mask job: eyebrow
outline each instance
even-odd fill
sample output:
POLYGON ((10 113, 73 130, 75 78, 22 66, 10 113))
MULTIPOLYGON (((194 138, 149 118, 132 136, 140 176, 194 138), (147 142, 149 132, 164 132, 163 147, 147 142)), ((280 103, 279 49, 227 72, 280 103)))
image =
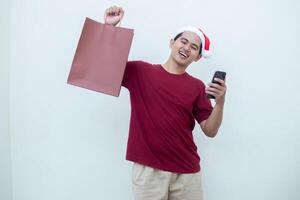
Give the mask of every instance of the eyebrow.
MULTIPOLYGON (((182 39, 188 42, 190 41, 186 38, 184 37, 183 37, 179 38, 182 39)), ((198 48, 200 48, 197 44, 193 43, 191 44, 195 46, 198 48)))

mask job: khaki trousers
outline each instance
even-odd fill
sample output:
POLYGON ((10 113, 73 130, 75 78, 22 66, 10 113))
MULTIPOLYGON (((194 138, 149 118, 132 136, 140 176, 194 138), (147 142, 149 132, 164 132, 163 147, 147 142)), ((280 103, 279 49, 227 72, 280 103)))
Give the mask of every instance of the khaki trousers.
POLYGON ((201 172, 190 174, 179 174, 160 170, 136 163, 134 163, 133 166, 132 180, 133 184, 133 191, 135 200, 203 200, 203 196, 201 178, 201 172))

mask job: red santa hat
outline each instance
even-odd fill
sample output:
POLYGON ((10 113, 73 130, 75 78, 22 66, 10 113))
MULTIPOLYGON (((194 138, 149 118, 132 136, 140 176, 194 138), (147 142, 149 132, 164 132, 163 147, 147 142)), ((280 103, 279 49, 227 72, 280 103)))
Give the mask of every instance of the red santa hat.
POLYGON ((185 26, 176 31, 175 35, 173 36, 175 37, 179 34, 184 32, 187 31, 195 33, 200 39, 202 43, 202 48, 201 53, 202 57, 206 58, 210 57, 212 53, 210 49, 210 41, 208 37, 206 36, 202 30, 193 26, 185 26))

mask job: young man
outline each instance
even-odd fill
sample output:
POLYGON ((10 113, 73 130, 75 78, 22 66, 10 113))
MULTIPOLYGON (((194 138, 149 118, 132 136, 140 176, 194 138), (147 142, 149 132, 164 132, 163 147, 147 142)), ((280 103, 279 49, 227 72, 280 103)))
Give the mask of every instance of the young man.
MULTIPOLYGON (((206 57, 209 52, 209 41, 206 35, 200 30, 194 27, 184 27, 178 31, 170 42, 171 53, 167 61, 163 64, 152 64, 141 61, 129 61, 126 66, 122 84, 130 91, 131 111, 130 127, 127 148, 126 160, 133 161, 133 188, 135 199, 140 200, 202 200, 202 193, 200 164, 200 158, 197 152, 197 148, 193 140, 193 131, 196 119, 204 133, 209 137, 216 136, 222 120, 226 89, 225 82, 219 78, 215 80, 221 84, 210 83, 207 89, 203 82, 187 73, 186 69, 192 62, 196 62, 202 57, 206 57), (216 105, 212 107, 210 100, 206 97, 207 93, 215 96, 216 105)), ((105 23, 116 26, 123 17, 124 13, 122 8, 114 6, 107 9, 105 13, 105 23)))

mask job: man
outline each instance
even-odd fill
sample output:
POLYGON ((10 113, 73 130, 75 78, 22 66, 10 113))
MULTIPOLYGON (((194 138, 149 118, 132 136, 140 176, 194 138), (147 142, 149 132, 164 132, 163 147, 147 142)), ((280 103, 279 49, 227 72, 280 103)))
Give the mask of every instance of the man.
MULTIPOLYGON (((192 62, 196 62, 209 53, 209 41, 206 35, 200 30, 194 27, 184 27, 176 33, 174 38, 170 40, 171 53, 167 61, 163 64, 152 64, 141 61, 129 61, 126 66, 122 84, 130 91, 131 111, 130 128, 127 149, 126 159, 134 162, 133 169, 133 188, 135 199, 142 200, 199 200, 203 198, 201 184, 200 158, 197 152, 197 148, 193 140, 192 132, 195 125, 195 120, 199 123, 204 133, 209 137, 215 137, 221 124, 226 90, 225 82, 220 79, 215 79, 219 84, 212 83, 206 88, 202 81, 189 75, 185 70, 192 62), (216 105, 212 107, 211 102, 207 97, 208 93, 215 96, 216 105)), ((114 6, 107 9, 105 13, 105 23, 116 26, 123 19, 124 12, 122 8, 114 6)))

